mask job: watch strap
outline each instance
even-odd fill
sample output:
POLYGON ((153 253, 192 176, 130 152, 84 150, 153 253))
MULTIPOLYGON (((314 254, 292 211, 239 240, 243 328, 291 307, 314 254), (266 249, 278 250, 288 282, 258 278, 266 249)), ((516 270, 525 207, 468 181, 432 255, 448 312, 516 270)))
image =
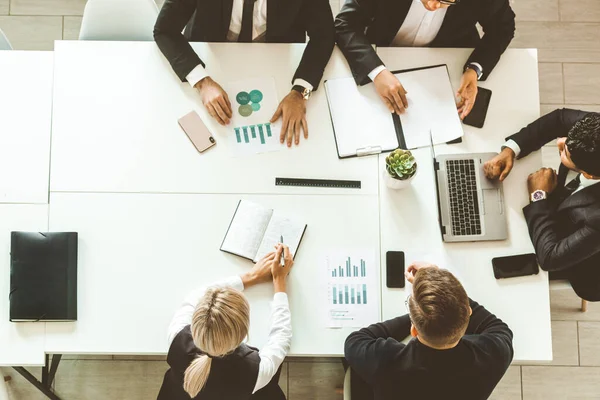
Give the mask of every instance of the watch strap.
POLYGON ((466 65, 465 70, 466 72, 466 69, 471 69, 475 71, 477 76, 478 81, 482 77, 483 73, 480 67, 473 63, 470 63, 466 65))

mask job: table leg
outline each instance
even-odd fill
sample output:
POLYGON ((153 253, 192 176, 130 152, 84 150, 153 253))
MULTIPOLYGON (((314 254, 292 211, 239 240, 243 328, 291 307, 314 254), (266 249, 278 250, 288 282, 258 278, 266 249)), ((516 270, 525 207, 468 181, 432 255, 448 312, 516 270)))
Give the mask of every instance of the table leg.
POLYGON ((62 355, 53 355, 50 367, 48 369, 49 357, 50 356, 46 355, 46 363, 42 370, 42 383, 24 367, 14 367, 12 368, 21 375, 51 400, 61 400, 52 390, 52 384, 54 380, 62 355))

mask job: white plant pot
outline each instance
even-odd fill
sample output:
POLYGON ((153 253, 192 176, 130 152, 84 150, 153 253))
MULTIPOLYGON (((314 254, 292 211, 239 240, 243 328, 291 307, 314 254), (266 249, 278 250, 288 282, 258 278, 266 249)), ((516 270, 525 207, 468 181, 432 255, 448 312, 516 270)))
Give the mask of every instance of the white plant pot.
POLYGON ((384 167, 383 174, 383 178, 385 183, 388 188, 396 190, 403 189, 411 185, 411 181, 413 180, 416 173, 411 177, 407 179, 403 180, 396 179, 391 176, 384 167))

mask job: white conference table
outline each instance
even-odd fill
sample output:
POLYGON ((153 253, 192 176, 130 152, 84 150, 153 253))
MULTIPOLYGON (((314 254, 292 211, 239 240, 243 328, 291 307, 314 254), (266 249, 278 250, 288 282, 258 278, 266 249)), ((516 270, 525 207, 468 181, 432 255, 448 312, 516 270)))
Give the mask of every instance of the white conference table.
POLYGON ((53 52, 29 51, 0 51, 0 124, 0 203, 47 204, 48 196, 51 117, 52 112, 53 52))
MULTIPOLYGON (((412 250, 400 243, 407 240, 403 225, 392 225, 392 221, 415 223, 417 217, 430 215, 420 243, 434 238, 432 227, 437 227, 432 186, 427 183, 428 168, 422 162, 412 188, 396 193, 379 186, 381 156, 338 160, 324 90, 318 90, 308 104, 309 138, 294 149, 248 157, 233 157, 220 127, 208 118, 196 93, 185 83, 180 83, 153 43, 56 42, 55 50, 55 73, 53 106, 49 220, 48 229, 79 231, 79 320, 72 323, 46 323, 45 353, 132 354, 163 354, 167 351, 166 330, 169 319, 189 289, 251 268, 248 261, 217 251, 238 199, 253 199, 306 220, 308 227, 289 286, 294 328, 292 355, 343 355, 343 340, 352 329, 325 329, 319 315, 318 280, 320 256, 330 248, 381 248, 380 273, 384 270, 385 250, 406 250, 410 258, 412 250), (177 119, 192 109, 197 110, 217 136, 218 146, 200 156, 177 125, 177 119), (361 190, 275 187, 274 176, 362 180, 361 190), (419 202, 418 208, 402 214, 398 205, 419 202)), ((534 336, 534 352, 516 345, 515 361, 543 361, 551 359, 547 279, 544 275, 498 283, 491 277, 491 266, 483 265, 475 277, 480 287, 464 282, 473 297, 511 323, 517 344, 534 336), (521 292, 531 291, 525 306, 508 300, 501 309, 491 297, 521 292), (536 321, 519 318, 525 308, 540 302, 536 321), (514 284, 519 290, 505 289, 514 284)), ((209 73, 222 82, 257 76, 274 75, 280 97, 286 93, 304 45, 253 45, 252 51, 239 44, 194 44, 194 48, 208 61, 209 73), (267 64, 240 63, 240 59, 267 59, 267 64)), ((495 102, 506 83, 501 80, 492 85, 494 75, 528 65, 515 79, 521 87, 530 87, 538 95, 536 62, 530 51, 509 49, 488 83, 495 93, 485 129, 473 132, 466 128, 466 142, 451 150, 496 150, 502 142, 490 129, 491 115, 504 112, 508 105, 495 102), (526 84, 535 80, 535 89, 526 84)), ((511 242, 473 245, 473 254, 517 253, 531 250, 520 212, 510 214, 511 242)), ((253 316, 251 343, 259 345, 266 339, 270 285, 265 285, 248 290, 253 316)), ((415 52, 414 65, 427 65, 441 56, 431 55, 439 50, 448 65, 463 65, 465 50, 393 49, 415 52)), ((405 293, 382 289, 382 315, 373 316, 373 322, 405 312, 397 302, 405 293)), ((530 120, 502 121, 508 132, 538 116, 527 97, 512 98, 510 107, 524 107, 530 120)), ((346 62, 337 48, 326 70, 325 79, 350 75, 346 62)), ((452 247, 432 242, 440 251, 452 247)), ((524 174, 524 163, 512 175, 524 174)))
MULTIPOLYGON (((541 151, 536 152, 517 162, 503 185, 509 232, 509 239, 504 241, 457 243, 446 244, 442 242, 439 225, 432 158, 430 148, 414 150, 418 165, 418 172, 409 188, 398 191, 388 189, 380 178, 381 259, 383 264, 387 251, 404 250, 409 261, 425 257, 456 273, 460 278, 470 296, 506 322, 514 332, 515 362, 552 361, 552 348, 548 280, 546 272, 541 271, 538 275, 501 280, 494 279, 491 258, 534 252, 521 208, 529 203, 526 182, 527 176, 541 167, 541 151)), ((435 146, 436 155, 473 152, 499 152, 505 138, 539 117, 539 95, 536 50, 507 50, 488 80, 478 84, 492 90, 491 102, 484 127, 479 129, 464 125, 465 135, 461 144, 435 146)), ((391 70, 447 63, 454 89, 459 87, 463 65, 470 52, 466 49, 413 49, 379 48, 377 53, 391 70)), ((404 289, 387 289, 385 279, 381 280, 383 320, 405 313, 404 301, 407 295, 404 289)), ((385 163, 385 155, 379 155, 381 171, 385 163)))

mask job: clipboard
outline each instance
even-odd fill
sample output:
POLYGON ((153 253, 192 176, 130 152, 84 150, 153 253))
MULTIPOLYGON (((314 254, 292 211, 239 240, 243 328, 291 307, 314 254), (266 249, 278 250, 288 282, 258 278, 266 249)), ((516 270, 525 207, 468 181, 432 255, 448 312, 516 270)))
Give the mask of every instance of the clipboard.
MULTIPOLYGON (((338 135, 336 131, 336 121, 334 117, 334 112, 331 98, 332 96, 328 88, 328 82, 331 80, 326 80, 324 84, 326 93, 330 117, 333 129, 335 143, 339 159, 351 158, 390 152, 398 148, 407 149, 406 139, 401 120, 397 114, 391 113, 391 121, 390 128, 395 130, 395 138, 398 145, 392 148, 388 146, 375 145, 359 148, 357 148, 355 154, 346 154, 342 155, 340 151, 340 144, 338 140, 338 135)), ((393 74, 397 74, 442 67, 446 68, 448 74, 447 64, 438 64, 428 66, 406 69, 391 71, 393 74)), ((458 139, 448 142, 448 144, 459 143, 463 140, 459 137, 458 139)), ((379 96, 376 101, 381 102, 379 96)), ((372 82, 364 86, 374 84, 372 82)), ((351 78, 340 78, 343 79, 353 79, 351 78)), ((382 102, 381 106, 385 107, 382 102)), ((389 113, 388 109, 385 113, 389 113)), ((354 81, 352 80, 353 84, 355 85, 354 81)))

